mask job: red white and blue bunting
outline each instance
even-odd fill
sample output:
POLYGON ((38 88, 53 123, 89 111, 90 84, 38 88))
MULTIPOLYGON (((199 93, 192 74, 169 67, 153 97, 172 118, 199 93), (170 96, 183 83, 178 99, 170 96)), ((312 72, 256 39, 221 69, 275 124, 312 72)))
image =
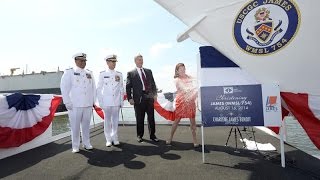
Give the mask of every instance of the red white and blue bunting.
POLYGON ((61 97, 55 96, 51 94, 43 94, 39 95, 29 94, 13 93, 15 94, 0 95, 0 148, 18 147, 23 144, 32 140, 41 134, 48 128, 54 117, 54 114, 57 108, 61 101, 61 97))
POLYGON ((170 92, 166 93, 158 93, 157 101, 154 102, 154 109, 163 117, 167 120, 174 121, 175 119, 175 107, 176 103, 175 99, 176 93, 173 93, 170 92))

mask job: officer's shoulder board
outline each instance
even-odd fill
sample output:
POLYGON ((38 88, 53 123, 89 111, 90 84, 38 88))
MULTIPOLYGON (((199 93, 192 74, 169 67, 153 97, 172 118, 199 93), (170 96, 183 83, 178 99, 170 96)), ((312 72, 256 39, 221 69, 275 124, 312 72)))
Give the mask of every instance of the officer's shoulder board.
POLYGON ((101 73, 105 72, 105 70, 104 70, 99 73, 101 73))
POLYGON ((74 72, 74 69, 72 68, 67 68, 69 69, 65 69, 65 73, 69 74, 74 72))
POLYGON ((86 68, 87 71, 92 72, 91 70, 87 69, 86 68))
POLYGON ((117 71, 116 70, 117 73, 122 74, 121 72, 117 71))

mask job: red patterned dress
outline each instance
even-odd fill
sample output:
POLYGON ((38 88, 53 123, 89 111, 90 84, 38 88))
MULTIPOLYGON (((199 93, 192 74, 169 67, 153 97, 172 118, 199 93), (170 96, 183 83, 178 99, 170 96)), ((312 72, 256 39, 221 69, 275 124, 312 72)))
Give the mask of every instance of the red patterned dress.
POLYGON ((177 77, 175 80, 175 84, 177 89, 176 100, 176 104, 175 117, 176 119, 187 118, 195 118, 196 110, 196 105, 195 100, 197 96, 197 90, 193 82, 192 78, 187 76, 188 77, 183 78, 177 77))

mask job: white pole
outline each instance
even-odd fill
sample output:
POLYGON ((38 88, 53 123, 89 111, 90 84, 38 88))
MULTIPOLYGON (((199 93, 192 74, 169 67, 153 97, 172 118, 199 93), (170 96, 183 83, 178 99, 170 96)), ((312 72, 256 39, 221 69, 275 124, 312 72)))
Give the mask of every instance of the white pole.
POLYGON ((202 157, 203 163, 205 163, 205 159, 204 150, 204 129, 202 124, 201 126, 201 132, 202 136, 201 134, 202 138, 202 157))
POLYGON ((285 125, 284 121, 287 119, 287 115, 283 120, 280 128, 280 142, 281 158, 281 164, 284 169, 285 167, 285 161, 284 146, 284 133, 285 125))

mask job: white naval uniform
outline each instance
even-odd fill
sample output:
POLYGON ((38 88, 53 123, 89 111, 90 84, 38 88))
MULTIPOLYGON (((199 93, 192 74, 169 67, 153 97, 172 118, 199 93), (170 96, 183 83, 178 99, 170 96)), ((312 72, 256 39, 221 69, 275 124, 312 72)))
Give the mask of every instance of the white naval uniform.
POLYGON ((60 86, 64 104, 72 104, 72 109, 68 111, 69 119, 71 128, 72 146, 73 149, 79 149, 80 141, 80 126, 81 124, 82 136, 82 144, 87 147, 91 147, 90 140, 90 122, 92 114, 92 108, 95 101, 96 93, 96 87, 93 75, 90 70, 82 69, 78 67, 66 69, 62 77, 60 86))
POLYGON ((104 111, 104 129, 105 137, 107 142, 114 142, 118 141, 118 133, 117 135, 118 128, 119 114, 120 106, 123 107, 123 97, 124 93, 123 82, 123 77, 121 73, 117 71, 107 68, 107 70, 100 72, 98 84, 97 89, 97 97, 100 105, 104 111))

